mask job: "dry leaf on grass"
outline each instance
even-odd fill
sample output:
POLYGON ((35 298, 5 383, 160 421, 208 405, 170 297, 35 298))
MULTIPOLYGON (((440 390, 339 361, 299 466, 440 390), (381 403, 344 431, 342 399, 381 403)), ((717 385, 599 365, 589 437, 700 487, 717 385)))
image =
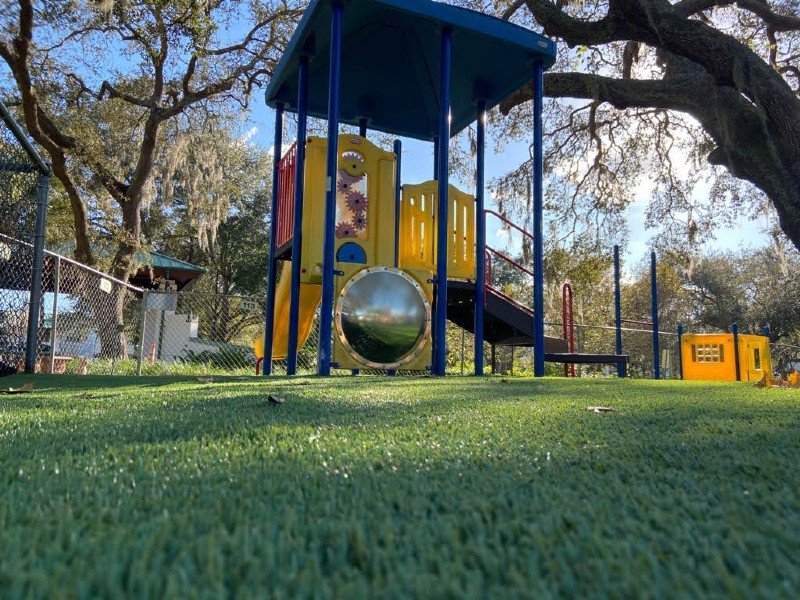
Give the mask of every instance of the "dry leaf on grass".
POLYGON ((24 384, 19 388, 13 388, 11 387, 0 389, 0 394, 12 394, 29 393, 34 392, 33 383, 29 382, 24 384))
POLYGON ((601 406, 591 406, 586 408, 587 411, 597 413, 611 412, 615 411, 615 409, 611 407, 601 406))

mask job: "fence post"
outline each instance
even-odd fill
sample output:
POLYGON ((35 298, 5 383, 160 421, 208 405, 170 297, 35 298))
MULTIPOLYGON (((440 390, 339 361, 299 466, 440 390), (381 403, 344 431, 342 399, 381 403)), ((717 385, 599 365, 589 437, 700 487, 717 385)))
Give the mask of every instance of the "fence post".
POLYGON ((46 216, 48 199, 49 175, 43 175, 38 177, 36 194, 37 202, 36 219, 34 241, 34 251, 26 345, 25 370, 29 374, 35 372, 36 360, 38 352, 38 328, 40 316, 42 299, 42 282, 46 225, 46 216))
POLYGON ((140 322, 139 340, 137 358, 136 376, 141 376, 142 372, 142 368, 144 349, 147 307, 149 294, 148 290, 144 290, 142 294, 142 298, 140 322))
POLYGON ((58 299, 60 283, 61 256, 56 255, 55 260, 55 267, 53 279, 53 298, 52 321, 50 340, 50 362, 48 370, 50 374, 54 373, 57 337, 58 315, 58 299))
POLYGON ((739 346, 738 342, 739 332, 737 323, 733 323, 731 328, 733 335, 734 351, 735 369, 736 381, 741 381, 740 363, 739 346))
POLYGON ((654 379, 660 379, 660 360, 659 337, 658 308, 657 273, 656 266, 656 254, 654 250, 651 254, 651 305, 652 317, 653 339, 653 353, 654 379))

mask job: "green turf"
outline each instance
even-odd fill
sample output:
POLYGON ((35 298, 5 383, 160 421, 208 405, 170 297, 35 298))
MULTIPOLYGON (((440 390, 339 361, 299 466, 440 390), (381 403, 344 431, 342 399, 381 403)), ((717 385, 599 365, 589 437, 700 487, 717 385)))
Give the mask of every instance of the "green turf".
MULTIPOLYGON (((375 378, 218 380, 205 386, 192 379, 38 376, 34 395, 0 397, 0 597, 21 597, 335 597, 560 597, 669 598, 683 597, 790 598, 800 596, 800 390, 758 390, 746 384, 595 380, 375 378), (616 412, 595 415, 584 409, 595 404, 611 405, 616 412), (266 403, 269 393, 286 398, 282 405, 266 403)), ((32 379, 16 376, 0 380, 3 387, 32 379)))

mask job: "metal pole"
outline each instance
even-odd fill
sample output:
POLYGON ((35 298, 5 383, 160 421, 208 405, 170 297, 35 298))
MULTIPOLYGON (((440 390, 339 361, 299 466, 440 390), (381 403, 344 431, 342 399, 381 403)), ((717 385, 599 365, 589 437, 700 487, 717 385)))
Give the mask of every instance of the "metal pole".
POLYGON ((476 271, 475 278, 474 333, 474 372, 476 376, 483 376, 484 350, 483 346, 484 338, 485 279, 486 216, 485 211, 485 139, 486 103, 482 99, 478 104, 476 134, 477 132, 476 177, 476 229, 475 258, 476 271))
POLYGON ((395 239, 394 266, 399 267, 399 250, 400 228, 401 199, 402 197, 401 175, 402 155, 402 140, 396 139, 393 145, 393 150, 396 157, 395 180, 395 239))
POLYGON ((440 70, 441 74, 440 87, 439 139, 438 168, 437 223, 436 274, 436 289, 434 327, 434 375, 445 376, 446 348, 447 286, 448 250, 449 242, 448 230, 449 196, 448 191, 449 175, 448 168, 449 158, 451 75, 452 31, 446 27, 442 29, 441 40, 440 70))
POLYGON ((60 285, 60 279, 61 257, 56 254, 53 278, 53 297, 52 320, 50 340, 50 363, 48 371, 50 374, 54 373, 56 351, 58 316, 58 293, 60 285))
POLYGON ((38 350, 38 335, 39 321, 42 302, 42 282, 48 196, 49 184, 49 175, 39 175, 37 182, 36 196, 37 200, 33 263, 26 344, 25 369, 26 373, 33 373, 35 369, 38 350))
POLYGON ((732 327, 734 350, 735 369, 736 381, 741 381, 740 357, 739 346, 739 331, 737 323, 733 323, 732 327))
POLYGON ((367 120, 366 118, 363 118, 359 119, 359 133, 360 137, 366 138, 367 136, 367 120))
POLYGON ((139 345, 137 357, 136 375, 141 377, 144 352, 147 317, 147 310, 149 295, 149 291, 145 290, 142 293, 142 298, 139 335, 139 345))
POLYGON ((1 99, 0 101, 0 117, 11 131, 18 142, 23 148, 31 160, 35 163, 37 168, 42 175, 48 176, 52 176, 52 170, 50 165, 45 162, 15 119, 1 99))
POLYGON ((295 200, 293 218, 290 308, 287 347, 287 375, 295 375, 297 366, 298 342, 301 264, 302 256, 302 246, 304 186, 308 92, 308 67, 309 61, 307 57, 301 57, 299 66, 298 79, 298 121, 295 172, 295 200))
POLYGON ((651 254, 651 306, 653 334, 653 348, 654 370, 654 379, 660 379, 660 362, 659 339, 658 304, 657 276, 656 263, 656 254, 654 250, 651 254))
POLYGON ((284 103, 278 101, 276 105, 272 175, 270 231, 268 266, 264 336, 262 367, 262 376, 268 376, 272 373, 275 297, 277 261, 275 257, 277 236, 276 226, 278 213, 279 175, 279 170, 282 148, 284 103))
POLYGON ((678 340, 678 371, 679 379, 683 379, 682 351, 682 344, 683 328, 682 324, 678 324, 677 330, 678 340))
POLYGON ((461 331, 462 334, 461 339, 461 357, 460 374, 462 375, 464 374, 465 360, 465 332, 466 330, 462 328, 461 331))
POLYGON ((329 375, 331 367, 331 341, 334 294, 334 239, 336 196, 336 185, 338 165, 338 141, 342 34, 343 14, 344 10, 342 1, 333 1, 331 17, 331 33, 328 108, 327 173, 326 187, 325 226, 323 257, 322 291, 318 353, 318 375, 329 375))
MULTIPOLYGON (((619 246, 615 245, 613 250, 614 270, 614 295, 615 317, 615 353, 621 356, 623 352, 622 339, 621 300, 620 273, 620 267, 619 246)), ((625 369, 625 365, 617 363, 617 370, 618 377, 624 377, 625 369)))
POLYGON ((534 117, 534 232, 534 242, 533 246, 534 260, 534 377, 544 376, 544 284, 543 261, 543 124, 542 120, 543 104, 543 65, 537 61, 534 65, 533 82, 534 117))

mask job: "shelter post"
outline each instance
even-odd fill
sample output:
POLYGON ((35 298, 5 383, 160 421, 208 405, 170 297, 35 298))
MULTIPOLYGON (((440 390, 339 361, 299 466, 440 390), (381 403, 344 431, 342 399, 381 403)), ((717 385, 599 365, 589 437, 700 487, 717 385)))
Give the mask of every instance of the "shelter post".
POLYGON ((739 330, 738 323, 733 323, 731 327, 732 332, 733 336, 734 354, 735 372, 736 381, 741 381, 740 355, 739 348, 739 330))
POLYGON ((267 286, 262 371, 262 376, 269 376, 272 372, 275 296, 277 262, 275 257, 276 251, 276 226, 278 210, 279 170, 282 147, 284 102, 277 102, 275 110, 275 128, 274 132, 271 200, 269 254, 267 270, 267 286))
POLYGON ((484 365, 484 318, 485 296, 485 257, 486 235, 485 194, 485 138, 486 104, 482 99, 478 104, 477 117, 477 131, 476 180, 476 226, 475 263, 476 267, 475 284, 474 329, 474 372, 476 376, 482 376, 484 365))
POLYGON ((365 118, 360 118, 359 121, 359 133, 360 137, 366 138, 367 136, 367 119, 365 118))
MULTIPOLYGON (((622 355, 622 331, 621 308, 620 268, 619 246, 615 245, 613 250, 614 272, 614 296, 615 318, 615 351, 617 355, 622 355)), ((625 366, 621 363, 617 363, 617 370, 618 377, 624 377, 625 366)))
POLYGON ((682 324, 678 324, 677 330, 678 346, 678 378, 683 380, 682 348, 683 327, 682 324))
POLYGON ((318 349, 318 375, 329 375, 331 366, 331 344, 334 292, 334 238, 338 157, 339 106, 340 98, 342 33, 344 8, 341 0, 333 1, 331 11, 331 32, 328 101, 327 175, 326 182, 325 227, 323 254, 322 292, 320 315, 320 329, 318 349))
POLYGON ((542 121, 543 103, 543 64, 537 60, 534 64, 533 75, 534 128, 534 187, 533 191, 534 209, 534 242, 533 246, 534 262, 533 268, 534 273, 534 377, 544 377, 544 284, 543 261, 543 125, 542 121))
POLYGON ((437 222, 437 236, 434 333, 434 345, 433 374, 440 376, 445 376, 447 300, 448 232, 449 196, 448 192, 449 176, 448 168, 449 158, 452 40, 452 30, 445 26, 441 31, 440 88, 439 138, 438 167, 437 222))
POLYGON ((289 326, 287 346, 287 375, 295 375, 297 366, 300 290, 300 286, 303 220, 304 186, 308 100, 309 60, 307 56, 302 56, 299 63, 298 80, 298 101, 297 112, 298 116, 295 177, 294 186, 295 192, 293 218, 293 226, 289 326))
POLYGON ((395 169, 395 229, 394 266, 396 269, 399 265, 399 255, 400 217, 402 190, 401 179, 402 151, 402 140, 396 139, 393 144, 393 150, 396 158, 395 169))

